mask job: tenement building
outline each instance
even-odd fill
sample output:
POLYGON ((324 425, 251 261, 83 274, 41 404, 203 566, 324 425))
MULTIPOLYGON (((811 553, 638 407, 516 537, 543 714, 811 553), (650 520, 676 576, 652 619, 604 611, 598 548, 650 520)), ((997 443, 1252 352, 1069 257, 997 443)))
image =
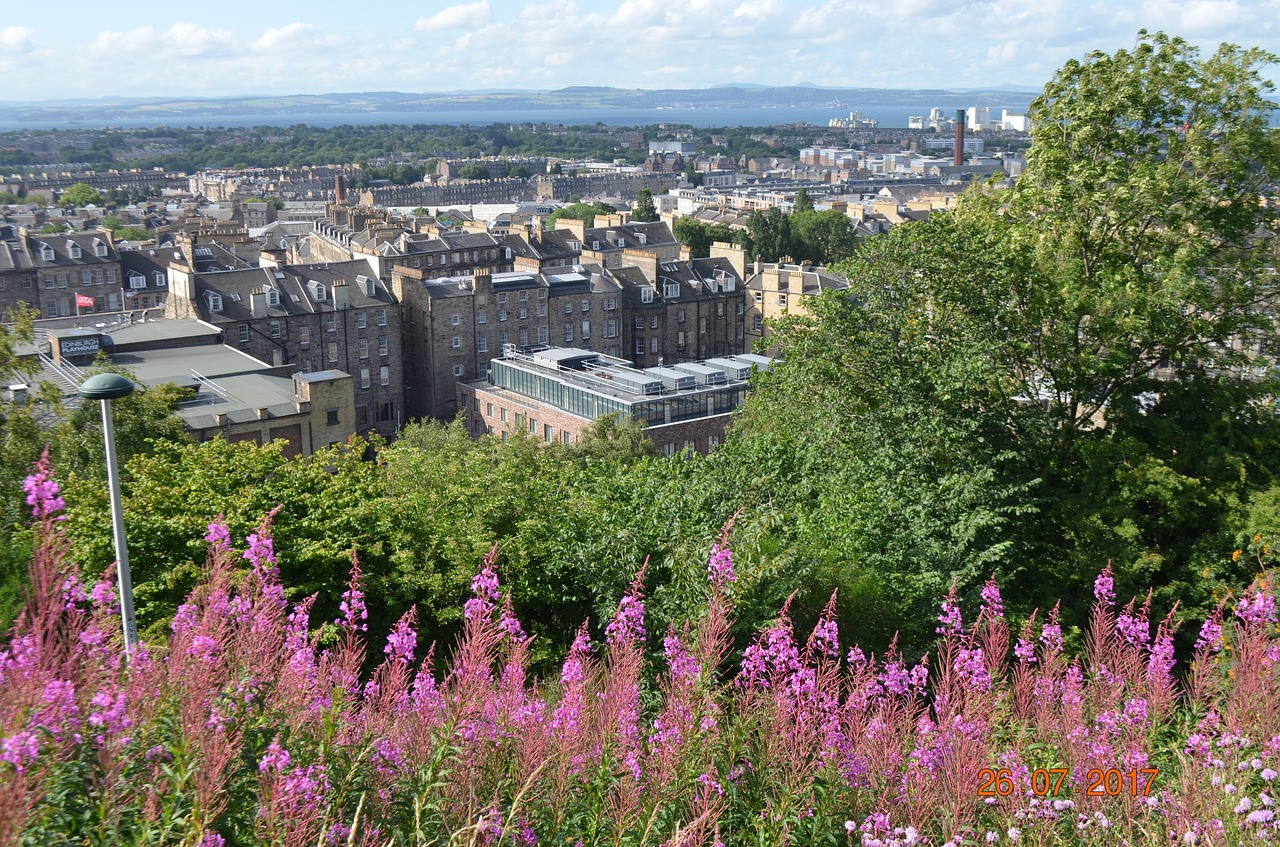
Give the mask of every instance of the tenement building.
POLYGON ((175 275, 164 312, 170 317, 197 317, 223 329, 225 343, 274 366, 289 366, 300 373, 339 370, 351 375, 356 430, 362 433, 372 430, 390 438, 405 421, 401 318, 399 305, 386 286, 371 274, 367 262, 356 260, 325 265, 288 266, 175 275))
POLYGON ((721 443, 732 412, 740 406, 747 390, 752 369, 767 370, 774 360, 749 354, 660 367, 636 368, 628 361, 579 348, 546 348, 522 352, 508 346, 491 364, 487 378, 457 384, 458 405, 465 410, 468 429, 476 436, 488 434, 534 438, 542 442, 576 443, 590 423, 603 416, 619 416, 645 422, 647 435, 658 449, 669 455, 682 449, 706 453, 721 443))

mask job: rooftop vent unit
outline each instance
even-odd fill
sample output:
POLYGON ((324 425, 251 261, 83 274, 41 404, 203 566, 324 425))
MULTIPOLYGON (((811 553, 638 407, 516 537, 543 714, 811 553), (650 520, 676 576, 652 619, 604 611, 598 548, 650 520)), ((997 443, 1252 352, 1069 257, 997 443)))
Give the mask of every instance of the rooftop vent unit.
POLYGON ((724 385, 727 381, 727 375, 723 370, 697 363, 679 363, 671 366, 672 369, 692 375, 700 385, 709 386, 724 385))
POLYGON ((652 375, 641 371, 635 371, 618 368, 605 369, 614 383, 638 394, 647 395, 660 395, 664 387, 663 382, 652 375))

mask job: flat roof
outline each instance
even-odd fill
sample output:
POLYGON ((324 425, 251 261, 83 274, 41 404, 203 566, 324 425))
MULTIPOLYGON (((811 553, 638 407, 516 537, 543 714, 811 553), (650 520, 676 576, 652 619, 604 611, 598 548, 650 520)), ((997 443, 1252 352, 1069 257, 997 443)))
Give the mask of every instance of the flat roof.
POLYGON ((292 378, 262 374, 242 374, 217 378, 217 392, 202 386, 196 399, 180 405, 176 411, 189 428, 206 429, 218 426, 215 415, 224 414, 230 424, 259 420, 258 409, 266 408, 271 419, 299 415, 292 378))
POLYGON ((147 342, 199 338, 215 338, 221 335, 222 330, 211 324, 198 320, 172 319, 155 319, 105 328, 102 332, 110 336, 117 346, 147 342))
POLYGON ((259 373, 271 370, 270 366, 231 347, 213 344, 118 353, 112 357, 113 363, 130 369, 139 383, 150 386, 171 382, 190 387, 198 386, 199 381, 190 373, 194 370, 204 377, 212 379, 239 374, 259 373))

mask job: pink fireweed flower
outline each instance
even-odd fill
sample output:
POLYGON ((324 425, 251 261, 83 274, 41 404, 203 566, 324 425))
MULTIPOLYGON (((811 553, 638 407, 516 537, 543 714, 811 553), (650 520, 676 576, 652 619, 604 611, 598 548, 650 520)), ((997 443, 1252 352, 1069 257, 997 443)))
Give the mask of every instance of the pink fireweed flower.
POLYGON ((280 743, 280 737, 278 734, 269 745, 259 763, 258 770, 263 773, 283 773, 290 765, 292 760, 290 754, 280 743))
POLYGON ((476 620, 486 617, 496 608, 499 598, 499 582, 491 563, 487 558, 485 566, 472 578, 471 588, 474 596, 464 604, 464 613, 467 620, 476 620))
POLYGON ((358 561, 354 559, 348 589, 342 596, 340 607, 343 617, 334 622, 350 632, 367 632, 368 613, 361 584, 361 572, 358 561))
MULTIPOLYGON (((52 467, 46 446, 40 459, 36 464, 33 473, 25 478, 23 488, 27 495, 26 502, 31 507, 34 517, 43 519, 52 516, 66 508, 65 500, 59 494, 60 489, 52 474, 52 467)), ((59 520, 66 519, 62 515, 59 520)))
POLYGON ((1277 610, 1275 597, 1265 582, 1255 588, 1251 588, 1239 601, 1236 608, 1236 615, 1247 623, 1256 624, 1268 624, 1277 622, 1277 610))
POLYGON ((1004 611, 1001 594, 997 582, 992 578, 986 582, 981 592, 981 596, 983 601, 983 609, 987 612, 990 617, 997 618, 1003 617, 1004 611))
POLYGON ((1135 646, 1146 646, 1150 636, 1150 627, 1149 622, 1140 616, 1130 615, 1127 610, 1118 616, 1115 625, 1117 633, 1127 642, 1135 646))
POLYGON ((1053 653, 1060 653, 1063 649, 1063 638, 1059 621, 1060 608, 1056 606, 1051 612, 1048 619, 1042 626, 1040 638, 1040 642, 1053 653))
POLYGON ((820 620, 812 634, 811 641, 818 654, 828 658, 833 658, 839 656, 838 623, 833 619, 820 620))
POLYGON ((728 546, 717 543, 713 545, 708 565, 708 574, 711 586, 718 588, 723 587, 736 581, 736 575, 733 563, 731 550, 728 546))
POLYGON ((1037 661, 1035 653, 1035 646, 1024 638, 1019 637, 1013 650, 1015 657, 1019 659, 1022 663, 1029 665, 1034 665, 1037 661))
POLYGON ((624 643, 643 643, 647 636, 644 624, 645 606, 636 586, 632 591, 621 598, 616 615, 606 628, 606 638, 609 645, 624 643))
POLYGON ((941 625, 935 629, 938 634, 945 634, 949 633, 962 634, 963 630, 962 617, 958 602, 956 585, 953 583, 949 592, 941 604, 941 612, 937 619, 941 625))
POLYGON ((702 668, 697 658, 685 648, 674 628, 670 628, 664 639, 664 655, 667 660, 672 679, 682 682, 694 682, 701 676, 702 668))
POLYGON ((388 637, 384 652, 394 660, 409 663, 413 661, 417 643, 417 636, 412 626, 416 616, 416 608, 411 608, 397 622, 388 637))
POLYGON ((258 569, 275 568, 278 564, 274 550, 272 537, 265 533, 251 533, 246 539, 248 547, 242 557, 252 563, 258 569))
POLYGON ((215 550, 222 552, 226 552, 230 550, 230 534, 229 529, 225 523, 221 521, 216 521, 208 524, 207 528, 207 532, 204 538, 206 542, 213 546, 215 550))
POLYGON ((1095 581, 1094 590, 1094 595, 1098 602, 1106 606, 1114 605, 1115 599, 1114 581, 1113 572, 1109 563, 1106 568, 1099 574, 1095 581))

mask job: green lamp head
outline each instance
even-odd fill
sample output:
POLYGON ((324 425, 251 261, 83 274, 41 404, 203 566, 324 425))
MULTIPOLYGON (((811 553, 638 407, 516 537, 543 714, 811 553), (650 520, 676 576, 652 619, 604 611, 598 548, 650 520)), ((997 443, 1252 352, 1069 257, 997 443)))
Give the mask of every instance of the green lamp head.
POLYGON ((110 400, 127 396, 134 392, 134 385, 132 381, 120 375, 109 373, 101 373, 88 378, 78 388, 79 395, 83 398, 93 400, 110 400))

